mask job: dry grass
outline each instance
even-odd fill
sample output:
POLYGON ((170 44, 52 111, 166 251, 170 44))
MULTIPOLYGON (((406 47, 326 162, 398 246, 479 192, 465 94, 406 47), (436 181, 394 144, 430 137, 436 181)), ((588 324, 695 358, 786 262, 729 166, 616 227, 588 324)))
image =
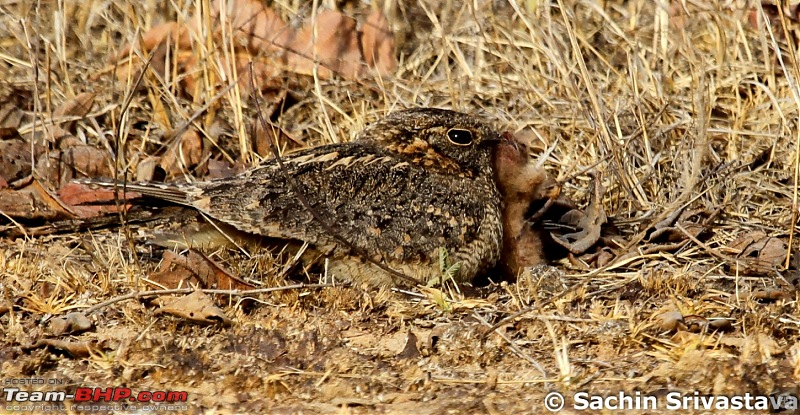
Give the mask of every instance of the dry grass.
MULTIPOLYGON (((728 394, 800 394, 800 313, 791 270, 744 276, 727 257, 713 254, 743 233, 760 230, 791 242, 790 253, 795 251, 800 95, 800 67, 781 27, 754 29, 745 18, 754 2, 673 2, 671 12, 647 0, 558 2, 467 2, 464 9, 452 2, 428 1, 386 7, 400 42, 400 69, 391 77, 353 81, 286 77, 296 103, 276 120, 285 131, 309 144, 351 139, 363 125, 392 110, 414 106, 446 107, 486 115, 508 130, 534 129, 544 148, 558 142, 545 166, 566 181, 566 191, 577 201, 588 201, 589 170, 603 171, 604 206, 636 253, 647 228, 681 207, 722 210, 711 238, 673 252, 637 253, 609 267, 587 270, 567 261, 531 271, 514 284, 490 287, 474 296, 420 297, 347 288, 277 292, 241 302, 238 297, 221 298, 224 311, 236 321, 232 327, 199 326, 171 317, 153 315, 153 307, 138 301, 119 302, 92 315, 96 329, 75 338, 106 344, 105 352, 77 359, 45 349, 21 350, 46 335, 47 319, 146 287, 142 281, 157 265, 157 251, 142 242, 137 229, 33 238, 0 239, 0 294, 17 308, 0 316, 2 376, 66 379, 67 386, 126 386, 143 390, 186 390, 197 412, 350 413, 543 413, 542 397, 549 391, 611 393, 619 392, 728 394), (687 336, 664 333, 654 317, 666 310, 733 321, 730 331, 687 336), (751 299, 751 291, 778 287, 792 296, 772 303, 751 299), (493 333, 485 328, 520 310, 528 310, 493 333), (400 354, 410 333, 417 337, 419 353, 400 354)), ((96 91, 99 106, 77 129, 86 141, 103 149, 121 148, 116 166, 123 175, 170 140, 173 132, 206 105, 193 124, 203 132, 218 118, 227 119, 233 137, 213 144, 231 162, 251 163, 259 159, 245 138, 256 117, 245 92, 235 87, 220 96, 211 88, 190 100, 177 94, 175 85, 148 75, 134 93, 134 81, 114 82, 106 58, 153 25, 183 16, 201 2, 65 2, 6 2, 0 6, 0 96, 29 95, 19 129, 23 135, 50 126, 52 109, 79 92, 96 91)), ((222 250, 211 255, 253 284, 271 286, 291 283, 277 273, 272 252, 256 252, 249 258, 222 250)), ((275 8, 292 22, 310 18, 311 3, 275 2, 275 8)), ((196 52, 208 62, 205 82, 216 84, 218 62, 208 48, 196 52)))

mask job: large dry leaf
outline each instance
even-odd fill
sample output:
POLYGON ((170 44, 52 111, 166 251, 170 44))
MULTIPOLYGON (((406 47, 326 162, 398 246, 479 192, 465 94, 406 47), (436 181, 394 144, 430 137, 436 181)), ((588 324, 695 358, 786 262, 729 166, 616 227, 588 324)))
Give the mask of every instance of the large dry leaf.
POLYGON ((77 178, 108 177, 112 174, 109 157, 107 152, 91 145, 80 144, 60 151, 49 152, 46 157, 39 157, 36 168, 39 175, 46 178, 56 187, 64 185, 77 178))
POLYGON ((754 231, 740 235, 730 243, 723 251, 731 253, 745 266, 740 267, 740 271, 749 274, 761 274, 763 272, 781 268, 786 258, 788 251, 788 244, 784 239, 767 235, 763 232, 759 231, 754 231))
MULTIPOLYGON (((242 290, 253 289, 254 286, 239 278, 200 252, 190 248, 185 255, 178 255, 167 250, 163 255, 163 261, 157 272, 151 274, 150 279, 155 283, 166 288, 176 288, 186 285, 191 282, 199 283, 201 287, 205 288, 242 290), (173 268, 172 265, 179 265, 173 268)), ((217 230, 216 234, 223 238, 217 230)), ((193 243, 188 240, 183 243, 193 243)))
POLYGON ((288 56, 287 63, 290 70, 300 74, 311 75, 315 69, 315 62, 320 62, 316 69, 320 77, 327 78, 335 74, 350 79, 358 78, 362 72, 362 60, 355 20, 338 12, 330 10, 325 10, 314 19, 314 25, 306 25, 298 32, 291 45, 291 51, 288 56))
POLYGON ((162 256, 162 260, 156 272, 150 274, 149 278, 158 288, 173 289, 181 287, 185 287, 191 282, 196 280, 192 271, 184 267, 172 267, 178 257, 178 255, 170 251, 165 251, 162 256))
POLYGON ((376 69, 379 74, 386 74, 393 73, 397 68, 398 63, 395 56, 394 37, 386 17, 380 11, 376 10, 369 14, 361 30, 361 47, 365 61, 368 67, 372 67, 376 69))
MULTIPOLYGON (((62 203, 68 206, 70 210, 79 217, 84 218, 88 218, 98 216, 104 213, 118 212, 115 202, 114 190, 104 189, 95 189, 83 184, 72 182, 64 185, 58 191, 58 195, 62 203)), ((127 198, 140 197, 140 193, 126 192, 127 198)), ((130 208, 130 204, 122 204, 123 211, 130 208)), ((120 187, 120 200, 124 199, 122 192, 122 187, 120 187)))
POLYGON ((195 291, 191 294, 183 297, 171 298, 162 297, 161 300, 163 306, 157 310, 156 315, 165 313, 185 319, 195 323, 204 324, 221 324, 228 326, 233 323, 226 314, 214 304, 212 298, 201 291, 195 291))
MULTIPOLYGON (((252 76, 261 90, 272 89, 282 82, 279 77, 286 70, 299 74, 309 75, 317 71, 318 76, 325 78, 336 75, 351 79, 361 77, 371 67, 380 75, 386 75, 396 70, 397 64, 394 54, 394 41, 387 19, 378 11, 371 13, 360 31, 355 20, 338 12, 325 10, 315 17, 307 19, 306 24, 296 29, 289 26, 275 11, 256 0, 214 0, 210 10, 212 23, 211 34, 215 48, 230 48, 222 43, 224 39, 233 38, 233 54, 209 52, 216 55, 219 79, 232 80, 235 68, 240 88, 249 90, 251 75, 249 71, 252 63, 252 76), (223 28, 230 31, 233 37, 223 34, 223 28)), ((192 96, 202 85, 198 74, 202 72, 196 49, 207 47, 201 15, 194 14, 185 27, 173 22, 157 26, 144 34, 137 46, 143 53, 133 54, 131 45, 124 46, 114 58, 117 78, 126 81, 136 77, 143 66, 142 58, 152 52, 151 69, 160 76, 166 76, 176 69, 186 92, 192 96), (176 66, 166 69, 167 57, 176 66)))
POLYGON ((4 214, 14 219, 41 220, 72 219, 77 216, 70 208, 47 190, 36 180, 32 180, 29 184, 17 190, 8 188, 0 189, 0 209, 4 214))

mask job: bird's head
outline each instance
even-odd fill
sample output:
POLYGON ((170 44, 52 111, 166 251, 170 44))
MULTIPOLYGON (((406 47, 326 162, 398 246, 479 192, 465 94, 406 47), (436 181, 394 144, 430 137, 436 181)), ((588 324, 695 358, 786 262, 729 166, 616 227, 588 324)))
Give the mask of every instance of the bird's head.
POLYGON ((416 108, 392 113, 383 119, 367 127, 358 138, 366 140, 373 140, 393 153, 399 158, 429 170, 468 175, 472 177, 484 174, 491 174, 491 160, 493 148, 504 138, 488 124, 476 116, 448 110, 432 108, 416 108))

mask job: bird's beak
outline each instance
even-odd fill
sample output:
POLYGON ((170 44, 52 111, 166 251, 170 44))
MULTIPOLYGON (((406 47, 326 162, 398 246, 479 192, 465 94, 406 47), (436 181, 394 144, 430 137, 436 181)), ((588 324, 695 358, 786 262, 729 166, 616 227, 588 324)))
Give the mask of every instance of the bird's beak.
POLYGON ((520 151, 519 142, 519 141, 514 138, 514 136, 512 132, 507 130, 502 133, 502 136, 505 142, 511 145, 516 149, 514 150, 520 151))
POLYGON ((487 137, 484 138, 482 142, 485 144, 492 146, 503 143, 507 143, 514 140, 510 140, 511 136, 510 132, 507 131, 502 133, 487 137))

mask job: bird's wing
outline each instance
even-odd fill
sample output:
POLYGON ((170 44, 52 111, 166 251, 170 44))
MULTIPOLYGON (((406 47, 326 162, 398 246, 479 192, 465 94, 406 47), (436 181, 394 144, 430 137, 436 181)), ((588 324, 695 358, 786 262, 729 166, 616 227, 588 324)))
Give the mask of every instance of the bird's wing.
POLYGON ((302 240, 320 246, 332 244, 337 242, 305 207, 286 180, 287 175, 293 178, 299 191, 309 204, 339 235, 358 248, 382 258, 402 261, 427 258, 438 248, 453 249, 464 246, 478 235, 488 202, 499 199, 494 186, 487 183, 476 183, 477 179, 437 175, 393 156, 379 148, 367 144, 355 146, 351 144, 312 148, 284 158, 285 173, 273 160, 243 175, 197 184, 198 191, 187 192, 191 205, 211 216, 243 231, 278 238, 302 240))

